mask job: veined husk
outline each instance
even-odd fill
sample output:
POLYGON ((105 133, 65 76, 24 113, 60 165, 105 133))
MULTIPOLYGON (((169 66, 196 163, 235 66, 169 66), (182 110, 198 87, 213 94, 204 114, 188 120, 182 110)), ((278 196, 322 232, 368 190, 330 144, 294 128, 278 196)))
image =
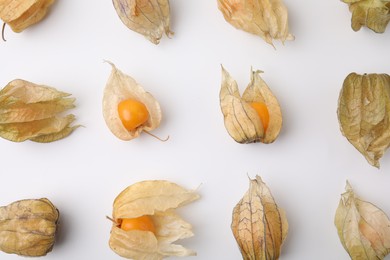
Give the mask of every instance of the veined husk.
POLYGON ((169 37, 173 35, 173 33, 170 29, 170 11, 169 0, 113 0, 114 7, 122 22, 130 29, 143 35, 154 44, 158 44, 164 32, 169 37))
POLYGON ((161 121, 162 115, 160 106, 156 99, 148 92, 147 92, 131 77, 125 74, 115 67, 114 63, 108 62, 112 66, 112 70, 104 91, 103 102, 103 116, 108 127, 114 135, 123 140, 130 140, 139 136, 142 131, 151 131, 159 126, 161 121), (132 131, 128 131, 121 122, 118 112, 118 105, 121 101, 132 98, 139 101, 145 105, 149 113, 149 118, 144 124, 132 131))
POLYGON ((46 198, 40 199, 30 199, 17 201, 10 204, 8 206, 0 207, 0 250, 9 253, 27 256, 42 256, 51 251, 55 241, 55 236, 57 228, 57 224, 59 216, 59 212, 53 204, 46 198))
POLYGON ((359 152, 363 154, 369 163, 374 166, 379 168, 379 160, 390 145, 390 123, 389 119, 390 113, 390 76, 386 74, 369 74, 359 75, 355 73, 351 73, 346 78, 340 93, 338 109, 338 117, 341 131, 348 140, 359 152))
POLYGON ((390 0, 341 0, 345 3, 347 3, 352 14, 351 26, 354 31, 358 31, 362 26, 366 26, 370 29, 377 33, 383 33, 385 30, 390 20, 390 0))
POLYGON ((222 81, 220 93, 220 104, 224 117, 225 127, 232 138, 239 143, 251 143, 256 142, 271 143, 276 139, 280 132, 282 125, 282 116, 280 107, 278 101, 269 88, 259 75, 262 71, 255 71, 251 70, 251 81, 241 97, 238 88, 236 81, 232 78, 228 72, 222 67, 222 81), (262 123, 257 113, 249 104, 251 102, 261 102, 266 104, 269 112, 269 124, 267 130, 265 131, 262 123))
POLYGON ((335 219, 335 223, 341 243, 350 256, 352 260, 361 260, 384 259, 390 252, 390 220, 383 211, 371 203, 362 200, 356 197, 350 184, 347 181, 346 192, 342 194, 339 205, 336 211, 335 219))
POLYGON ((120 256, 131 259, 139 260, 143 259, 148 260, 154 259, 156 260, 171 256, 184 256, 197 255, 194 251, 187 249, 180 245, 171 244, 177 240, 193 236, 192 230, 192 226, 175 213, 174 209, 185 205, 199 198, 198 194, 191 190, 184 189, 178 185, 171 182, 159 180, 153 181, 145 181, 134 184, 130 186, 120 193, 115 200, 113 206, 113 217, 114 221, 109 242, 111 249, 120 256), (145 215, 150 215, 155 225, 156 233, 145 231, 134 230, 130 231, 123 231, 117 224, 124 218, 136 218, 145 215))
POLYGON ((9 25, 14 32, 21 32, 26 28, 38 22, 43 19, 47 12, 49 7, 54 3, 54 0, 0 0, 0 17, 5 23, 9 25))
POLYGON ((63 138, 72 133, 77 126, 70 126, 75 119, 75 116, 71 114, 66 116, 59 115, 70 109, 74 108, 75 98, 69 98, 70 94, 62 92, 50 87, 42 85, 38 85, 21 79, 16 79, 7 84, 0 92, 0 136, 8 140, 16 142, 21 142, 26 140, 30 140, 38 142, 52 142, 63 138))
POLYGON ((281 0, 218 0, 218 6, 224 16, 225 20, 238 29, 240 29, 253 34, 258 35, 265 40, 265 41, 273 46, 273 40, 279 40, 284 43, 287 40, 294 40, 294 36, 289 32, 288 23, 288 10, 281 0))
POLYGON ((231 227, 235 238, 240 248, 244 260, 275 260, 279 258, 282 245, 288 233, 288 222, 284 210, 278 207, 275 202, 269 189, 258 175, 255 179, 250 179, 250 185, 249 189, 244 196, 236 206, 233 211, 233 217, 231 227))

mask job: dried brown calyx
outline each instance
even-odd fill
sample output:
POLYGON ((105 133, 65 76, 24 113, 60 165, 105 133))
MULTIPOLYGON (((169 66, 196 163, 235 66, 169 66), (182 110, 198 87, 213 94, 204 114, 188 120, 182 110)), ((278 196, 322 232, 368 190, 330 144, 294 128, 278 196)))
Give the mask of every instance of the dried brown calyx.
POLYGON ((122 22, 130 29, 143 35, 154 44, 158 44, 164 32, 169 37, 174 34, 170 29, 170 11, 169 0, 113 0, 114 7, 122 22))
POLYGON ((347 3, 352 14, 351 26, 354 31, 359 31, 362 26, 365 26, 377 33, 383 33, 386 29, 387 25, 390 20, 390 2, 387 0, 341 0, 345 3, 347 3))
POLYGON ((288 233, 288 224, 286 216, 283 210, 277 206, 268 187, 264 183, 258 175, 255 179, 251 179, 249 190, 235 207, 233 211, 233 217, 231 227, 235 238, 240 248, 244 260, 275 260, 279 258, 282 245, 288 233))
POLYGON ((390 220, 383 211, 371 203, 362 200, 356 196, 350 184, 347 181, 346 192, 342 194, 339 205, 336 211, 335 220, 334 220, 340 240, 343 246, 348 253, 352 260, 360 260, 383 259, 390 253, 390 220))
POLYGON ((27 140, 38 142, 52 142, 66 137, 72 133, 77 126, 70 126, 75 119, 75 115, 71 114, 66 116, 59 115, 74 107, 75 98, 70 98, 68 93, 62 92, 50 87, 42 85, 38 85, 21 79, 10 81, 0 92, 0 137, 16 142, 21 142, 27 140))
POLYGON ((54 0, 0 0, 0 17, 4 22, 4 23, 9 25, 14 32, 20 32, 43 19, 47 12, 49 7, 54 3, 54 0))
POLYGON ((236 82, 222 66, 222 81, 220 93, 220 104, 224 117, 225 127, 232 138, 239 143, 251 143, 255 142, 272 143, 279 135, 282 125, 282 116, 280 107, 278 101, 269 88, 259 75, 262 71, 255 71, 251 70, 251 81, 241 97, 236 82))
POLYGON ((8 205, 9 206, 0 207, 0 250, 12 254, 16 254, 24 256, 43 256, 52 250, 55 240, 55 236, 57 229, 57 224, 59 216, 59 212, 53 204, 46 198, 40 199, 30 199, 17 201, 8 205))
POLYGON ((225 20, 237 28, 253 34, 258 35, 265 40, 265 41, 273 46, 273 40, 279 40, 284 43, 287 40, 294 40, 294 36, 289 32, 288 23, 288 12, 286 7, 281 0, 218 0, 218 6, 224 16, 225 20))
POLYGON ((172 244, 177 240, 193 236, 191 225, 185 221, 173 210, 200 198, 194 191, 185 189, 174 183, 162 180, 154 180, 135 183, 127 188, 118 195, 113 204, 113 223, 109 243, 112 250, 119 255, 126 258, 135 260, 148 259, 152 259, 159 260, 171 256, 184 256, 197 255, 194 251, 187 249, 180 245, 172 244))
POLYGON ((386 74, 369 74, 359 75, 355 73, 350 73, 345 80, 339 98, 338 111, 337 111, 341 131, 348 140, 367 160, 372 165, 379 168, 379 160, 390 145, 390 76, 386 74))

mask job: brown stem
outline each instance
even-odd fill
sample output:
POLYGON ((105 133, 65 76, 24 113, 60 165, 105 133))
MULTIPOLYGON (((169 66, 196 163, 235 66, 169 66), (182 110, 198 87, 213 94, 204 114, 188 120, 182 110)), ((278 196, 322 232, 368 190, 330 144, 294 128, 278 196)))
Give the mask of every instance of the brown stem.
POLYGON ((119 223, 115 220, 111 218, 108 216, 106 216, 107 219, 111 221, 115 224, 119 226, 121 224, 119 223))
POLYGON ((5 43, 6 41, 6 40, 4 36, 4 33, 6 24, 4 21, 2 28, 2 39, 5 43))
POLYGON ((164 139, 160 139, 162 138, 158 137, 155 135, 145 130, 144 131, 144 132, 153 137, 157 139, 162 142, 166 142, 169 138, 169 136, 168 136, 164 139))

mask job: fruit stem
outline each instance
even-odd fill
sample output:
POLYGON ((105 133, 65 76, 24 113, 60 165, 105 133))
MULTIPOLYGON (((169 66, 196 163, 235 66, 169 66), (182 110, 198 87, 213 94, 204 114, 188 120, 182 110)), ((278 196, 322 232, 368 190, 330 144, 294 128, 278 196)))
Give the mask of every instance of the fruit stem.
POLYGON ((113 219, 108 216, 106 216, 107 219, 111 221, 115 224, 119 226, 119 223, 113 219))
POLYGON ((4 36, 4 33, 6 24, 4 21, 2 28, 2 33, 1 31, 2 37, 2 39, 5 43, 6 41, 6 40, 4 36))
POLYGON ((153 137, 162 142, 166 142, 169 138, 169 137, 168 135, 165 139, 161 139, 160 137, 158 137, 155 135, 149 132, 144 130, 144 132, 153 137))

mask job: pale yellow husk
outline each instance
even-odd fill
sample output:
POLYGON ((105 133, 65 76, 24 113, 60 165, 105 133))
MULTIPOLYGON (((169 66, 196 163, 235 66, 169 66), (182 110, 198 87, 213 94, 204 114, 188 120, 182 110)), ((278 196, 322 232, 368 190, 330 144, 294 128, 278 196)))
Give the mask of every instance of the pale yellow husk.
POLYGON ((113 206, 113 217, 114 221, 109 242, 111 249, 120 256, 130 259, 140 260, 161 259, 171 256, 184 256, 197 255, 194 251, 187 249, 180 245, 173 244, 175 241, 193 236, 192 226, 175 213, 174 209, 185 205, 199 198, 195 191, 185 189, 174 183, 161 180, 145 181, 134 184, 130 186, 120 193, 115 200, 113 206), (122 230, 116 223, 120 223, 120 220, 124 218, 134 218, 148 214, 151 217, 156 229, 155 233, 144 231, 135 230, 127 231, 122 230))
POLYGON ((347 181, 346 192, 342 194, 338 208, 337 208, 334 222, 336 226, 340 240, 343 246, 348 253, 352 260, 361 260, 384 259, 390 252, 390 220, 383 211, 371 203, 362 200, 356 197, 351 186, 347 181))
POLYGON ((363 154, 369 163, 374 166, 380 168, 379 160, 390 145, 390 77, 386 74, 369 74, 359 75, 355 73, 350 73, 344 81, 340 94, 338 108, 338 117, 341 131, 348 140, 359 152, 363 154))
POLYGON ((288 222, 284 210, 278 207, 273 198, 271 192, 258 175, 256 178, 250 180, 250 186, 248 191, 240 201, 234 208, 231 227, 235 238, 239 246, 243 259, 248 260, 275 260, 279 258, 282 245, 288 233, 288 222))
POLYGON ((103 98, 103 116, 108 127, 115 136, 122 140, 130 140, 139 136, 142 131, 146 131, 150 132, 159 126, 162 118, 161 108, 157 101, 150 93, 145 91, 133 78, 125 74, 118 69, 117 69, 115 65, 109 62, 112 67, 112 71, 105 88, 103 98), (144 104, 149 112, 149 117, 146 122, 132 131, 128 131, 121 122, 118 112, 118 104, 122 101, 127 99, 134 99, 144 104))
POLYGON ((222 112, 224 116, 224 123, 227 130, 231 137, 238 143, 251 143, 255 142, 270 143, 274 142, 280 132, 282 125, 282 113, 278 101, 265 82, 261 79, 260 75, 261 71, 255 71, 251 70, 251 81, 241 97, 238 88, 236 81, 232 78, 226 70, 222 66, 222 81, 220 93, 220 104, 222 112), (268 127, 265 132, 262 123, 257 113, 249 104, 252 102, 261 102, 266 105, 269 113, 269 122, 268 127))
POLYGON ((218 6, 224 16, 225 20, 237 28, 253 34, 259 35, 262 38, 269 44, 273 45, 273 40, 281 40, 283 43, 287 40, 294 40, 294 36, 289 32, 288 23, 288 10, 281 0, 218 0, 218 6))
POLYGON ((59 215, 59 213, 55 206, 47 199, 43 198, 44 199, 33 199, 17 201, 7 206, 0 207, 0 250, 12 254, 16 254, 24 256, 42 256, 51 251, 55 241, 55 237, 59 215))
POLYGON ((341 0, 345 3, 347 3, 352 14, 351 26, 354 31, 358 31, 363 26, 365 26, 377 33, 383 33, 386 29, 387 25, 390 20, 390 0, 341 0))
POLYGON ((62 116, 63 113, 70 109, 74 108, 75 98, 69 98, 70 94, 62 92, 50 87, 42 85, 38 85, 24 80, 17 79, 12 81, 0 91, 0 136, 8 140, 16 142, 21 142, 26 140, 30 140, 38 142, 52 142, 64 138, 72 133, 78 126, 71 126, 71 123, 75 121, 75 116, 71 114, 66 116, 62 116))
POLYGON ((14 32, 20 32, 32 25, 38 22, 44 18, 47 12, 49 7, 54 3, 54 0, 0 0, 0 17, 5 23, 9 25, 14 32))
POLYGON ((173 35, 173 33, 170 29, 170 11, 169 0, 113 0, 113 3, 118 15, 123 23, 130 29, 144 36, 154 44, 158 44, 164 32, 169 37, 173 35))

